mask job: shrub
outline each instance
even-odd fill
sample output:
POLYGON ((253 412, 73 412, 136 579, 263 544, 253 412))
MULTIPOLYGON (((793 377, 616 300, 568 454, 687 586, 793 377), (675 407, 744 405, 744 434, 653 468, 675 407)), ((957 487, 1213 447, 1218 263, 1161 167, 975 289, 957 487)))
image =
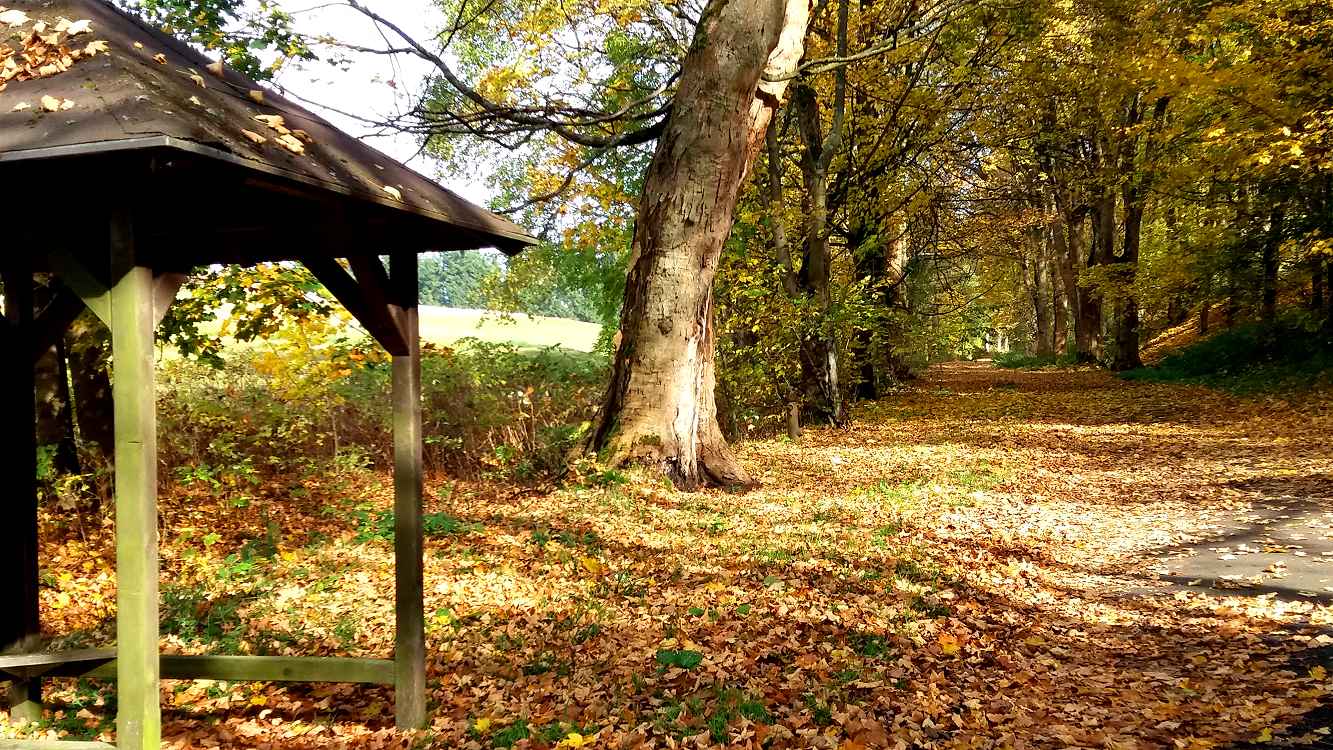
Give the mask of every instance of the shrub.
MULTIPOLYGON (((160 455, 169 470, 213 493, 235 495, 269 477, 347 469, 352 466, 391 466, 392 452, 389 362, 366 351, 365 343, 337 342, 326 347, 287 347, 279 357, 257 348, 236 347, 220 368, 183 358, 165 361, 159 381, 160 455)), ((523 479, 550 473, 562 464, 565 453, 581 435, 601 393, 606 361, 599 357, 554 349, 522 350, 511 345, 466 340, 455 348, 427 348, 422 355, 423 453, 428 470, 444 470, 458 476, 489 474, 523 479)))

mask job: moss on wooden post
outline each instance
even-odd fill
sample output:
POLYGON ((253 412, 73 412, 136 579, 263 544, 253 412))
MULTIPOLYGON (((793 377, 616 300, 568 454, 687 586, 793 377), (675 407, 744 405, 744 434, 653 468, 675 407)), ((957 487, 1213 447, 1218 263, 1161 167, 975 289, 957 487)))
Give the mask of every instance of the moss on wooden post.
POLYGON ((123 750, 156 750, 160 743, 158 632, 158 608, 157 469, 154 370, 154 287, 152 270, 136 263, 132 223, 127 213, 117 211, 111 222, 112 287, 110 304, 113 362, 113 398, 114 402, 118 685, 117 747, 123 750))
POLYGON ((392 385, 394 441, 396 615, 395 674, 395 706, 397 727, 419 729, 425 722, 425 648, 424 639, 422 502, 423 484, 420 355, 417 301, 417 256, 411 252, 392 255, 392 282, 399 326, 407 345, 407 355, 393 356, 392 385))

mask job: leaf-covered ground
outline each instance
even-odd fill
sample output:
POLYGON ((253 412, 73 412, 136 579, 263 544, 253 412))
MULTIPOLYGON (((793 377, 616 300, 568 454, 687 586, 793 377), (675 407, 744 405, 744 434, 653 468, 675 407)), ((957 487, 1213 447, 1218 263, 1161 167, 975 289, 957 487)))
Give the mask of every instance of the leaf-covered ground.
MULTIPOLYGON (((746 494, 683 494, 613 472, 587 475, 558 491, 432 482, 426 564, 431 725, 412 737, 393 733, 391 690, 353 687, 164 682, 165 732, 173 747, 453 747, 1200 748, 1317 737, 1328 732, 1302 717, 1326 702, 1333 687, 1322 661, 1333 614, 1321 592, 1250 581, 1218 591, 1173 569, 1278 494, 1300 509, 1310 543, 1333 538, 1333 412, 1322 398, 1240 400, 1208 389, 1126 383, 1094 371, 1005 372, 980 363, 939 366, 911 391, 860 408, 849 431, 812 430, 797 444, 775 439, 744 444, 742 456, 764 487, 746 494)), ((388 656, 392 646, 392 561, 385 478, 353 470, 264 489, 251 501, 179 490, 164 502, 164 650, 388 656)), ((43 604, 48 631, 74 634, 55 646, 106 642, 114 593, 110 531, 61 517, 45 524, 43 604)), ((50 716, 35 733, 93 736, 107 731, 113 692, 66 680, 50 687, 50 716)), ((1325 564, 1295 541, 1283 547, 1307 566, 1325 564)))

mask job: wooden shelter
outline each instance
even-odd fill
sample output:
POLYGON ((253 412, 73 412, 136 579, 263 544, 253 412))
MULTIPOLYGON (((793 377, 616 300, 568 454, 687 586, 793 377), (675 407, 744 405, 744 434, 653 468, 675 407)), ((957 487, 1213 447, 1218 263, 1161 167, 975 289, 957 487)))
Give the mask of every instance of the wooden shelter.
POLYGON ((159 678, 365 682, 395 685, 397 725, 416 728, 425 721, 420 370, 417 310, 417 253, 493 246, 510 254, 534 242, 520 227, 467 202, 332 126, 321 117, 236 73, 216 66, 193 49, 98 0, 3 0, 0 9, 0 208, 4 218, 0 255, 5 304, 0 339, 19 360, 2 369, 0 391, 8 417, 0 425, 0 469, 6 482, 0 538, 0 654, 0 678, 9 678, 12 716, 39 713, 42 676, 92 675, 118 681, 117 747, 139 750, 159 747, 159 678), (154 379, 154 330, 191 268, 213 264, 297 260, 306 266, 392 356, 397 641, 392 660, 245 656, 161 656, 159 650, 157 474, 154 379), (116 649, 54 654, 40 652, 33 365, 86 306, 110 327, 113 353, 117 628, 116 649), (33 296, 35 274, 52 274, 60 283, 40 308, 33 296))

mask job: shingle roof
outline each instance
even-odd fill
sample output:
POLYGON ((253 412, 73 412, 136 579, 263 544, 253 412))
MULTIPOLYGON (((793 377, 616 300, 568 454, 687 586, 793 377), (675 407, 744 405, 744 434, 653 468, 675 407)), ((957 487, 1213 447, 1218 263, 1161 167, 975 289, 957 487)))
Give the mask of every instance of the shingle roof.
POLYGON ((210 60, 189 46, 100 0, 0 0, 0 4, 29 17, 29 22, 9 27, 0 22, 0 63, 7 45, 19 53, 11 57, 21 65, 23 45, 38 21, 46 22, 45 34, 53 33, 60 19, 92 21, 89 32, 58 37, 59 43, 80 52, 79 59, 64 58, 65 71, 27 80, 13 75, 0 95, 0 167, 34 159, 81 156, 140 150, 173 150, 228 163, 311 187, 318 191, 393 208, 465 231, 463 245, 493 245, 510 252, 535 242, 522 228, 469 202, 342 131, 318 115, 230 69, 209 68, 210 60), (106 50, 83 55, 87 43, 105 40, 106 50), (51 112, 42 107, 43 96, 66 105, 51 112))

